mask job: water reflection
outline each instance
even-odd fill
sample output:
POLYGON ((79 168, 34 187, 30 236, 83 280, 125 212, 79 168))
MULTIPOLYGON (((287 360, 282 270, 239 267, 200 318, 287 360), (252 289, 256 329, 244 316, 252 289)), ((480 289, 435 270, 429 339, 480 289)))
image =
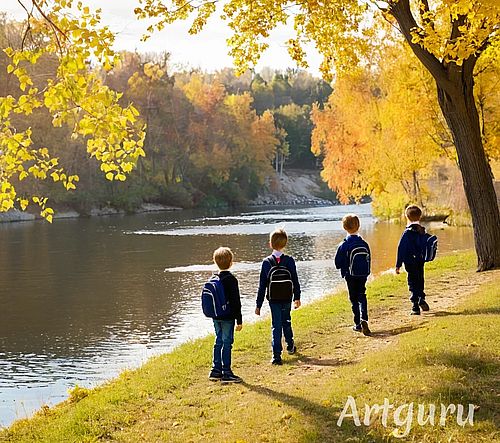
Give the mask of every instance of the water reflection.
MULTIPOLYGON (((376 223, 371 217, 369 204, 355 207, 343 207, 276 209, 218 213, 182 212, 69 220, 58 220, 52 225, 41 222, 0 225, 0 425, 8 425, 14 418, 24 416, 46 403, 52 404, 65 398, 67 389, 74 385, 93 386, 129 367, 135 367, 152 355, 166 351, 186 339, 206 334, 211 328, 210 321, 202 317, 199 306, 199 289, 212 270, 211 252, 220 245, 230 246, 235 253, 237 262, 234 268, 242 290, 244 321, 252 320, 257 280, 262 258, 268 254, 268 233, 277 226, 284 226, 291 235, 288 252, 296 258, 305 303, 330 291, 341 281, 331 262, 338 242, 343 238, 340 221, 344 213, 354 211, 361 216, 362 234, 372 246, 374 272, 393 266, 396 245, 401 233, 401 226, 376 223)), ((438 232, 441 252, 472 247, 472 235, 470 229, 450 229, 438 232)))

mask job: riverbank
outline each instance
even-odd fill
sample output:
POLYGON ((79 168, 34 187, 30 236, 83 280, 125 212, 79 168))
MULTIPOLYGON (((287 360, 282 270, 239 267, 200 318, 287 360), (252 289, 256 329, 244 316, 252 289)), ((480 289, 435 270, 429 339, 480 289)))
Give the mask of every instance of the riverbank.
POLYGON ((382 275, 369 285, 368 294, 373 337, 365 337, 350 331, 350 308, 344 290, 292 313, 299 353, 286 357, 283 367, 269 366, 269 319, 246 327, 236 337, 234 352, 234 371, 245 379, 244 385, 225 386, 206 380, 213 337, 208 337, 180 346, 173 352, 151 360, 138 370, 123 373, 120 378, 95 390, 75 389, 68 401, 54 408, 45 408, 32 419, 18 421, 0 435, 0 441, 183 441, 347 441, 383 441, 397 428, 391 418, 387 428, 378 419, 369 427, 355 427, 350 417, 339 428, 336 423, 348 396, 353 396, 361 409, 367 404, 383 403, 385 397, 394 405, 410 403, 462 404, 472 403, 479 406, 474 414, 474 426, 460 427, 450 418, 445 426, 418 426, 415 421, 409 436, 420 441, 494 441, 498 434, 495 425, 499 413, 495 409, 498 366, 498 329, 493 327, 498 320, 498 271, 478 274, 473 271, 475 258, 470 252, 441 258, 428 266, 427 285, 431 312, 418 318, 408 316, 405 276, 382 275))
MULTIPOLYGON (((85 217, 105 216, 114 215, 124 215, 129 213, 123 210, 107 206, 100 208, 93 208, 87 213, 82 213, 70 208, 56 208, 52 219, 63 219, 85 217)), ((41 220, 43 218, 37 213, 27 212, 14 209, 7 212, 0 212, 0 223, 41 220)), ((182 210, 183 208, 179 207, 148 203, 143 203, 140 207, 133 211, 132 214, 155 212, 165 212, 182 210)))

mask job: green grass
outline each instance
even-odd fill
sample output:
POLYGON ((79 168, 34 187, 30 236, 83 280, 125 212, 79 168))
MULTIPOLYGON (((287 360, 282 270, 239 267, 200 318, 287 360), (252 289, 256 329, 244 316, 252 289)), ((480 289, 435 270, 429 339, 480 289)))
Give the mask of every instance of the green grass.
MULTIPOLYGON (((91 441, 222 441, 367 442, 392 440, 391 434, 395 428, 393 416, 389 414, 389 426, 383 427, 378 419, 370 426, 355 427, 350 417, 338 428, 337 419, 349 395, 355 398, 362 420, 364 404, 383 403, 385 397, 397 406, 405 403, 446 404, 480 405, 474 416, 474 426, 459 427, 452 419, 444 426, 418 426, 414 415, 414 425, 405 441, 428 441, 491 442, 498 438, 498 350, 499 290, 495 282, 462 289, 472 294, 462 305, 403 327, 394 326, 387 336, 393 340, 385 346, 383 337, 375 338, 354 337, 348 326, 351 320, 350 306, 344 291, 294 311, 292 319, 300 354, 286 357, 283 367, 270 367, 269 319, 246 327, 236 335, 233 357, 234 370, 246 380, 242 385, 225 386, 206 380, 210 365, 213 336, 182 345, 170 353, 153 359, 139 369, 123 373, 117 380, 89 392, 75 391, 75 401, 44 409, 31 419, 18 421, 0 435, 0 441, 42 441, 46 442, 91 441)), ((369 310, 372 318, 386 319, 394 309, 408 308, 405 276, 382 275, 368 286, 369 310)), ((439 259, 426 268, 427 288, 446 286, 447 279, 458 276, 466 281, 475 279, 473 253, 461 253, 439 259)))

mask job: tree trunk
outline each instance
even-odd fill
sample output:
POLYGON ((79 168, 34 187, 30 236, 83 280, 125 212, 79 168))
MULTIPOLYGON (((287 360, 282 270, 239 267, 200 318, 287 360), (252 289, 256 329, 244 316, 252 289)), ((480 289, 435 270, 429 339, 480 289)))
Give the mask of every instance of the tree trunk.
POLYGON ((456 94, 450 95, 438 85, 438 100, 442 111, 452 134, 458 156, 459 165, 462 175, 463 183, 472 218, 474 233, 475 246, 478 259, 478 271, 488 270, 500 266, 500 215, 491 170, 484 151, 480 131, 479 118, 473 94, 473 81, 472 72, 467 76, 467 70, 463 69, 460 76, 455 77, 457 83, 456 94))

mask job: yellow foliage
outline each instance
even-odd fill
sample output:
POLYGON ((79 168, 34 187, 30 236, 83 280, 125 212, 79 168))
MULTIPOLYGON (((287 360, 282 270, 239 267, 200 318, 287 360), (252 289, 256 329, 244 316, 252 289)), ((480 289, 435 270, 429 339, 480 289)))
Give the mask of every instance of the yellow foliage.
POLYGON ((386 192, 393 183, 397 183, 406 196, 406 201, 422 201, 422 192, 419 181, 427 175, 434 159, 446 153, 444 148, 449 141, 434 101, 429 96, 433 96, 431 79, 426 74, 409 52, 402 57, 397 50, 387 48, 384 63, 377 71, 367 69, 339 76, 335 84, 335 90, 324 110, 314 107, 312 116, 315 126, 312 138, 312 149, 315 154, 324 156, 322 176, 329 186, 337 192, 340 200, 345 203, 352 199, 359 201, 365 195, 378 196, 386 192))
MULTIPOLYGON (((9 184, 8 191, 0 193, 0 211, 10 210, 17 202, 21 210, 26 209, 28 199, 18 199, 13 179, 23 180, 30 177, 36 180, 44 180, 50 176, 54 182, 60 181, 67 190, 75 189, 78 177, 65 175, 63 167, 58 165, 58 159, 52 156, 50 147, 32 149, 31 129, 20 131, 13 127, 11 118, 13 114, 29 115, 36 109, 44 107, 52 116, 52 124, 56 127, 67 125, 72 129, 71 139, 82 137, 86 140, 87 153, 101 162, 106 170, 119 170, 122 163, 126 166, 121 170, 128 174, 139 157, 144 156, 143 145, 146 130, 137 120, 138 111, 131 105, 124 107, 119 104, 120 94, 104 85, 97 70, 90 70, 88 66, 96 62, 106 70, 112 69, 119 56, 112 51, 114 36, 107 27, 99 27, 100 11, 93 13, 80 3, 76 4, 69 0, 55 0, 50 4, 42 2, 45 17, 33 15, 29 19, 32 34, 40 36, 38 47, 27 49, 5 48, 4 52, 11 59, 6 72, 17 80, 21 93, 17 99, 11 96, 0 97, 0 183, 9 184), (36 64, 42 56, 59 60, 56 76, 48 80, 42 88, 35 88, 28 69, 29 65, 36 64)), ((40 204, 42 216, 51 222, 52 216, 45 206, 45 200, 32 200, 40 204)), ((161 75, 158 71, 152 68, 151 75, 161 75)), ((117 179, 124 180, 125 176, 122 172, 117 179)))

